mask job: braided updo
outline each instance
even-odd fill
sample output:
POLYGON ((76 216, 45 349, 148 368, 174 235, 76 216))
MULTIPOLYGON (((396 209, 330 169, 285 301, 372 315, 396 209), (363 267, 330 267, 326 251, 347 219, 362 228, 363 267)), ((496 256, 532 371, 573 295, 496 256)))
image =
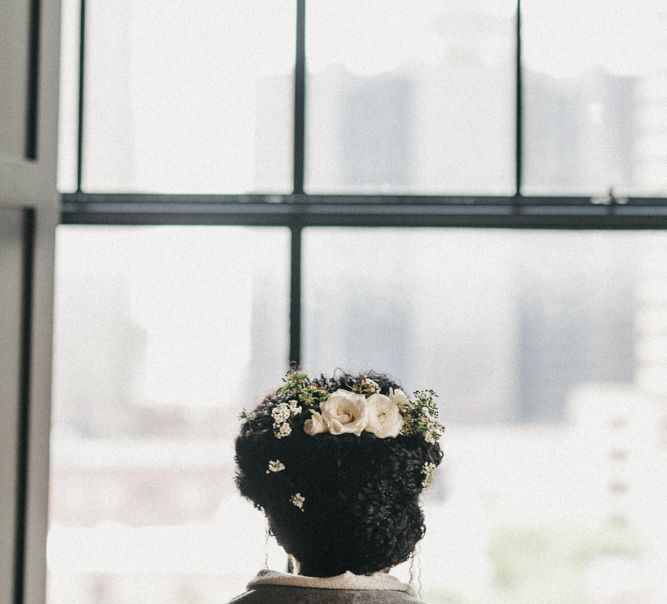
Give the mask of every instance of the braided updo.
MULTIPOLYGON (((244 422, 236 441, 237 483, 240 493, 265 512, 278 542, 300 562, 302 574, 319 577, 334 576, 349 571, 358 574, 368 574, 392 567, 408 559, 425 532, 424 517, 419 502, 419 496, 424 487, 424 466, 439 466, 443 456, 439 444, 413 435, 379 438, 369 432, 335 435, 324 433, 311 436, 304 432, 303 425, 309 414, 302 413, 288 438, 277 438, 274 432, 274 418, 271 413, 281 395, 279 390, 267 396, 244 422)), ((331 392, 341 389, 351 390, 363 377, 373 379, 384 396, 402 387, 383 374, 369 373, 359 376, 338 372, 331 378, 320 377, 311 380, 311 384, 331 392)))

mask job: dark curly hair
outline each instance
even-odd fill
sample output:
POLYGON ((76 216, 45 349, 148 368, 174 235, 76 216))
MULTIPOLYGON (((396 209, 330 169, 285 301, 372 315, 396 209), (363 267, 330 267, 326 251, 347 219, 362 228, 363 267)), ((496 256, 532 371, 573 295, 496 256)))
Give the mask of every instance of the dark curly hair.
MULTIPOLYGON (((310 436, 303 431, 304 413, 290 437, 278 439, 274 434, 271 410, 282 398, 279 390, 267 396, 244 422, 236 440, 237 484, 241 494, 266 513, 272 530, 281 546, 299 561, 302 574, 319 577, 334 576, 349 571, 358 574, 368 574, 394 566, 408 559, 425 532, 424 517, 419 503, 425 462, 439 465, 443 455, 437 442, 430 444, 420 437, 400 435, 394 438, 378 438, 372 433, 332 435, 327 433, 310 436), (286 469, 279 473, 267 472, 268 460, 282 461, 286 469), (301 510, 290 502, 290 497, 297 492, 304 496, 305 504, 301 510)), ((331 392, 340 388, 349 390, 364 377, 372 378, 380 387, 380 393, 388 395, 391 389, 401 389, 400 385, 385 375, 372 372, 357 376, 337 371, 332 378, 317 377, 310 382, 331 392)))

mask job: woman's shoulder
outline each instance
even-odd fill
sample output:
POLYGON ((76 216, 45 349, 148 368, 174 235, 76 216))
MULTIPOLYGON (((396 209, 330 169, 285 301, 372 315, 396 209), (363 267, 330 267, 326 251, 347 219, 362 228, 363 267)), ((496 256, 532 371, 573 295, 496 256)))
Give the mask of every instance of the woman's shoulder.
POLYGON ((361 577, 350 573, 343 575, 323 579, 282 574, 271 571, 261 571, 248 585, 247 591, 233 600, 228 604, 286 604, 291 603, 312 604, 356 604, 362 602, 372 604, 423 604, 411 587, 386 574, 361 577))
POLYGON ((304 588, 284 586, 269 586, 249 590, 231 600, 228 604, 358 604, 362 603, 367 604, 425 604, 420 600, 408 593, 383 590, 349 590, 304 588))

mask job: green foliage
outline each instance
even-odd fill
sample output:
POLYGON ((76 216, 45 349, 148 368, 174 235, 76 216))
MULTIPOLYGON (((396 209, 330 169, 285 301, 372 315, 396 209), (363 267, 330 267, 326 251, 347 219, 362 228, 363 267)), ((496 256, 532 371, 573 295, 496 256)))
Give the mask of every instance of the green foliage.
POLYGON ((278 391, 287 397, 295 399, 303 405, 307 407, 316 407, 329 396, 329 392, 325 389, 313 384, 305 372, 296 370, 289 370, 283 380, 284 384, 278 391))
POLYGON ((239 414, 239 420, 244 422, 253 420, 255 416, 251 413, 248 413, 244 408, 239 414))
POLYGON ((364 376, 358 383, 353 385, 351 389, 353 392, 362 394, 367 397, 380 392, 380 386, 373 380, 364 376))
POLYGON ((401 412, 404 421, 401 433, 405 435, 422 435, 427 443, 434 443, 441 437, 444 431, 444 426, 437 421, 438 413, 438 409, 437 404, 434 399, 438 396, 434 391, 429 389, 414 392, 413 396, 402 409, 401 412))

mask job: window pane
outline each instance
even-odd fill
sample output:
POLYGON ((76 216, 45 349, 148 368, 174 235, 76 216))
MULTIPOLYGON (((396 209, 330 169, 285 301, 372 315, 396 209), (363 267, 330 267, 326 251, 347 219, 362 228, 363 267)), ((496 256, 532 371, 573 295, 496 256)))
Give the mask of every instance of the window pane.
POLYGON ((514 164, 513 121, 513 2, 461 3, 389 1, 313 0, 308 3, 307 24, 308 75, 306 185, 310 192, 413 193, 512 193, 514 164))
POLYGON ((561 193, 602 195, 612 186, 621 195, 667 195, 667 14, 663 0, 643 0, 631 3, 606 0, 551 2, 547 0, 528 0, 522 3, 524 16, 525 104, 525 191, 529 193, 561 193))
POLYGON ((667 347, 667 235, 650 233, 552 233, 460 230, 342 229, 310 228, 304 234, 304 367, 310 372, 385 370, 400 379, 408 390, 432 386, 440 395, 441 416, 448 428, 444 438, 445 463, 425 501, 427 533, 421 550, 425 602, 667 602, 667 525, 662 507, 667 486, 667 414, 665 410, 667 347))
POLYGON ((58 190, 62 192, 75 192, 77 185, 77 141, 78 119, 78 88, 79 68, 78 64, 80 5, 79 0, 61 0, 61 29, 59 111, 58 146, 58 190))
MULTIPOLYGON (((233 479, 233 439, 239 427, 237 416, 242 407, 252 407, 283 375, 287 364, 288 270, 289 235, 287 229, 223 227, 129 228, 105 227, 59 227, 57 252, 50 528, 48 545, 49 603, 96 604, 187 602, 224 602, 243 590, 246 582, 264 562, 264 529, 259 514, 237 494, 233 479)), ((274 567, 284 566, 284 556, 274 552, 274 567)))
POLYGON ((242 2, 231 1, 121 0, 114 2, 95 0, 89 3, 84 188, 89 191, 184 192, 192 193, 219 192, 289 191, 291 187, 292 74, 294 50, 294 3, 257 0, 242 2))

